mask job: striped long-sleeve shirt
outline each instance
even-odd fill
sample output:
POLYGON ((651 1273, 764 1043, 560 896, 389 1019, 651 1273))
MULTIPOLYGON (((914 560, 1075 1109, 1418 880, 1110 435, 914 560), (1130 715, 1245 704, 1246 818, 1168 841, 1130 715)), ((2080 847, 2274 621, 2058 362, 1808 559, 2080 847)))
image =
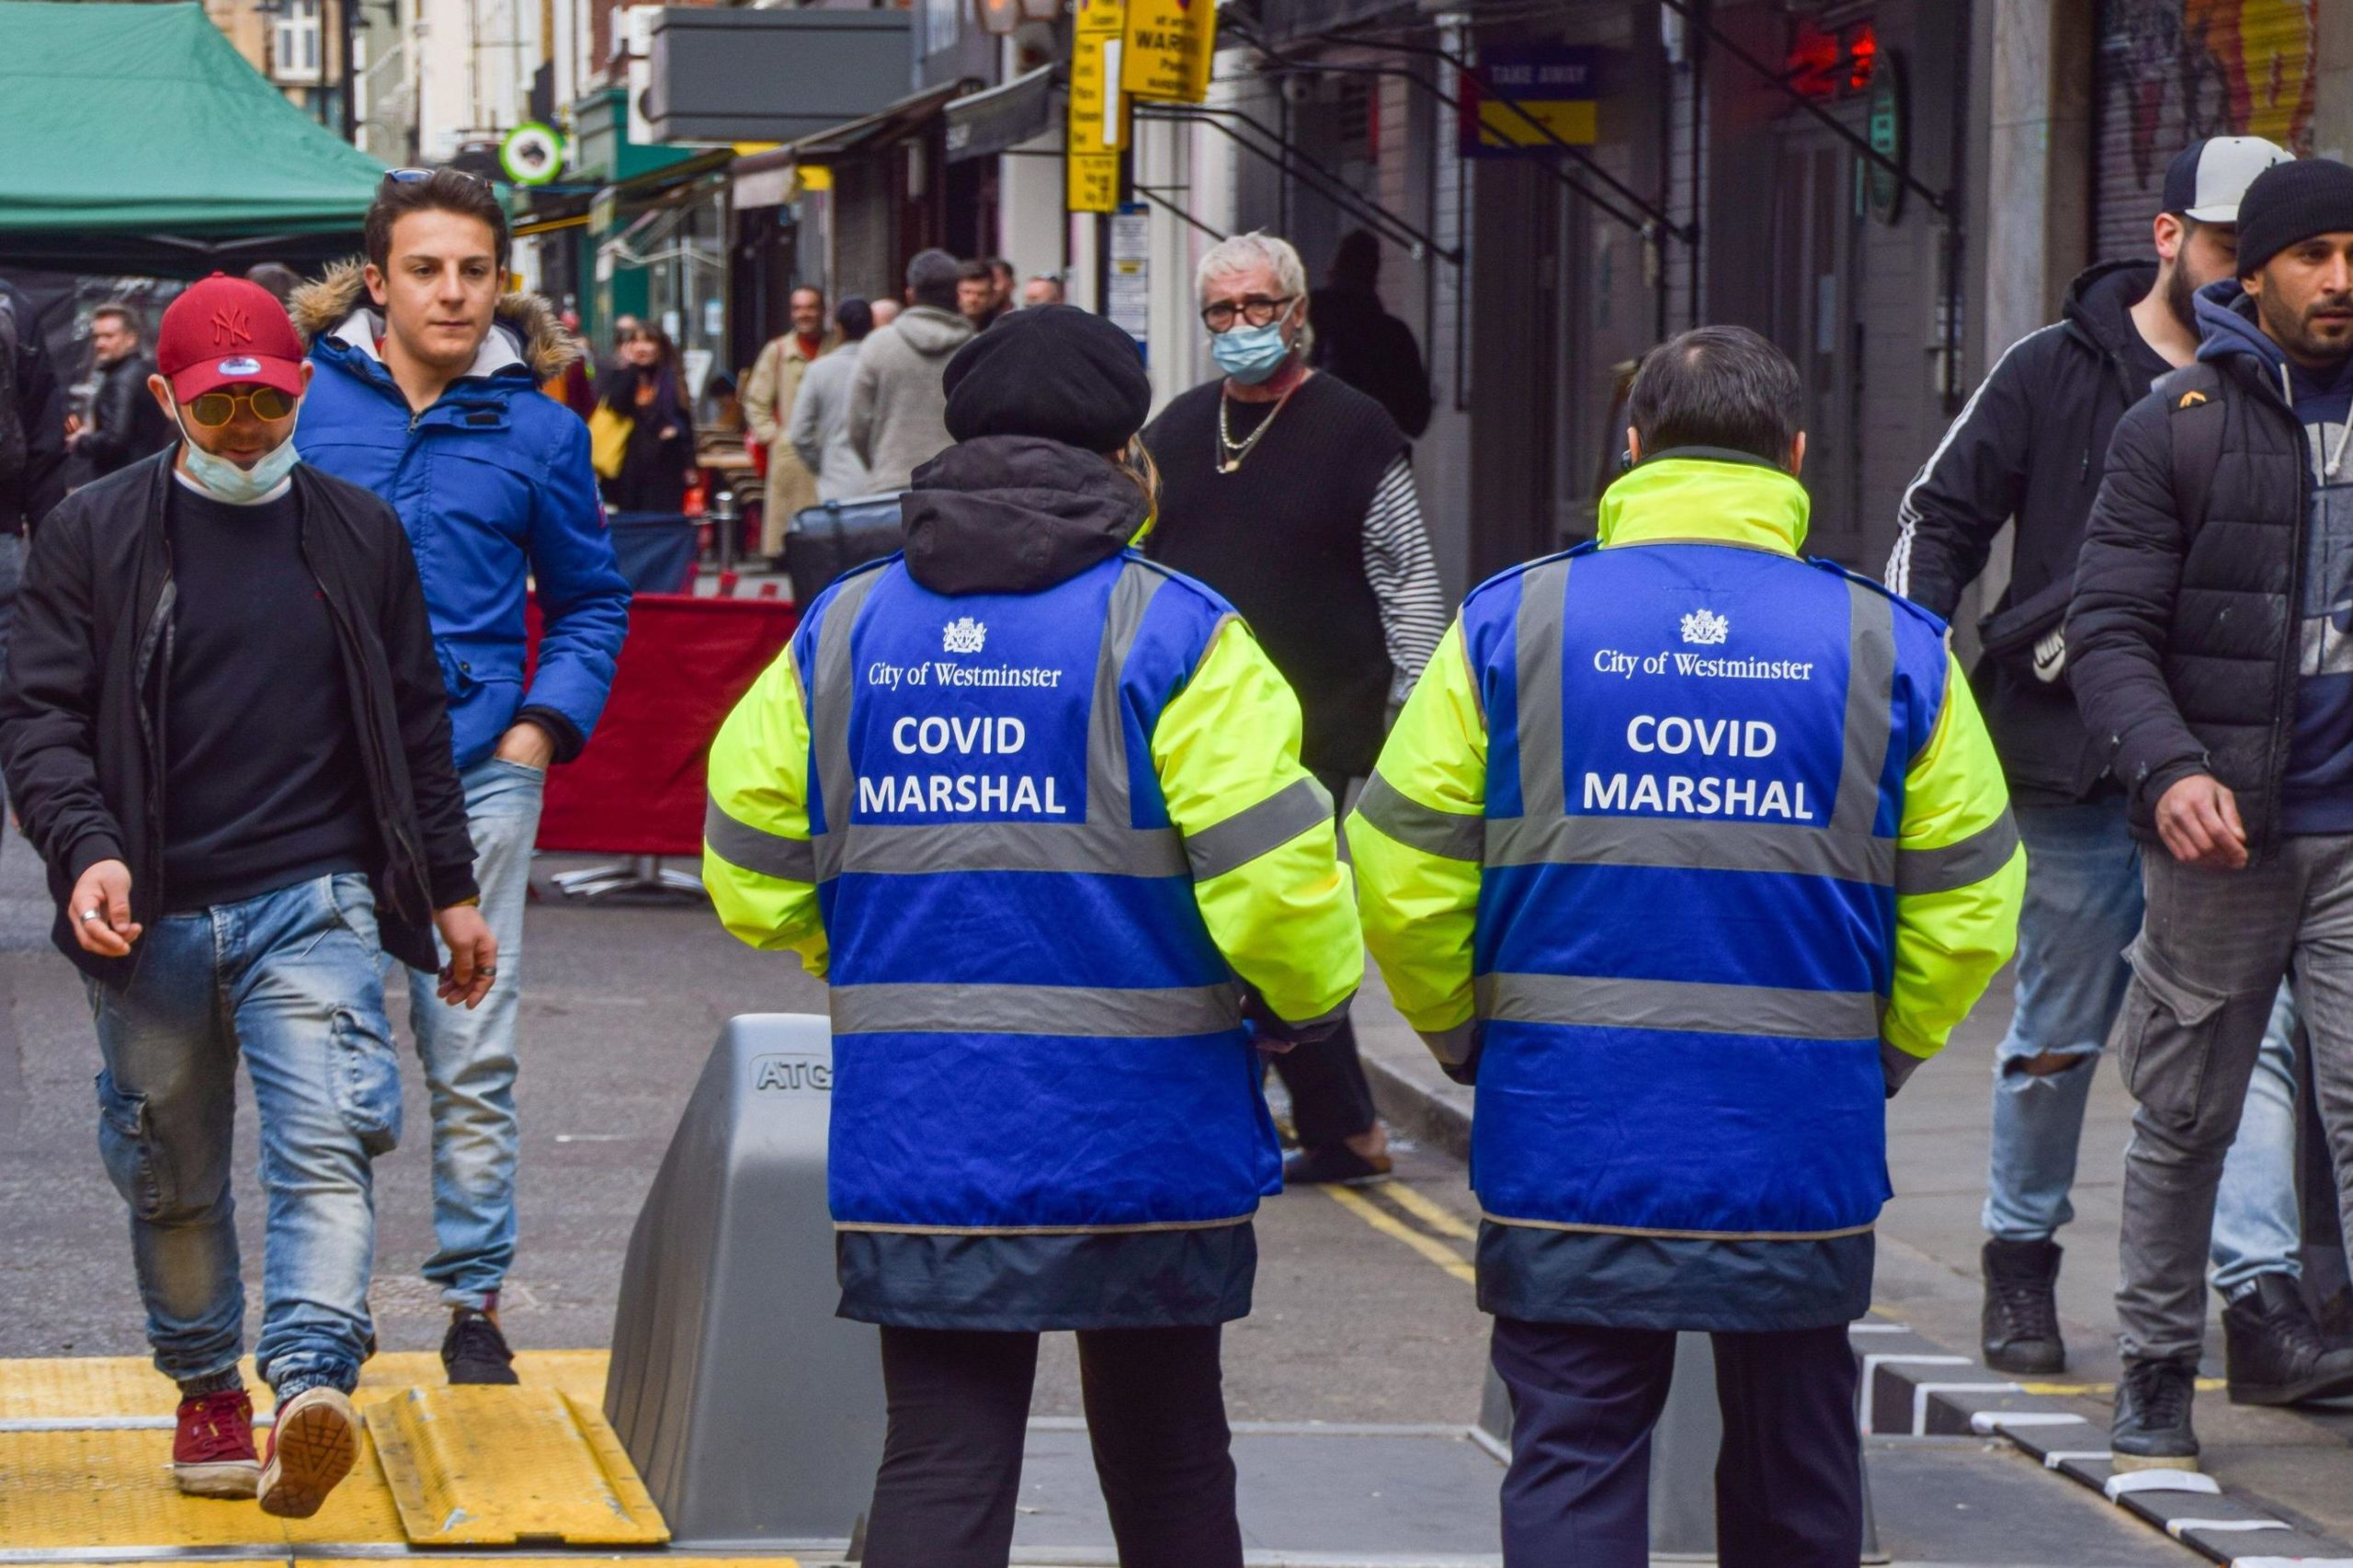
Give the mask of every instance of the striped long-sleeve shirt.
POLYGON ((1365 575, 1377 601, 1387 651, 1394 670, 1391 701, 1400 704, 1411 691, 1446 629, 1449 616, 1422 516, 1408 459, 1400 454, 1384 471, 1362 526, 1365 575))

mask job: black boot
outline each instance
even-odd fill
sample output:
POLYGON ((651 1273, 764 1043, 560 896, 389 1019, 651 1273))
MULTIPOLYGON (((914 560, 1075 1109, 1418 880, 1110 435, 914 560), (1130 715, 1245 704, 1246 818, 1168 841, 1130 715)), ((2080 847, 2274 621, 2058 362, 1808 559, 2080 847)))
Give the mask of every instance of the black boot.
POLYGON ((2234 1403, 2284 1405, 2353 1394, 2353 1349, 2332 1349, 2325 1340, 2294 1278, 2277 1271, 2259 1275, 2249 1290, 2227 1304, 2223 1314, 2228 1368, 2228 1396, 2234 1403))
POLYGON ((1981 1254, 1985 1290, 1982 1319, 1982 1348, 1987 1367, 2014 1374, 2052 1374, 2064 1369, 2066 1354, 2056 1313, 2055 1287, 2063 1249, 2052 1240, 2018 1242, 1989 1238, 1981 1254))
POLYGON ((2200 1447, 2190 1420, 2197 1367, 2193 1358, 2177 1360, 2128 1360, 2118 1390, 2111 1429, 2112 1463, 2118 1472, 2159 1469, 2199 1470, 2200 1447))

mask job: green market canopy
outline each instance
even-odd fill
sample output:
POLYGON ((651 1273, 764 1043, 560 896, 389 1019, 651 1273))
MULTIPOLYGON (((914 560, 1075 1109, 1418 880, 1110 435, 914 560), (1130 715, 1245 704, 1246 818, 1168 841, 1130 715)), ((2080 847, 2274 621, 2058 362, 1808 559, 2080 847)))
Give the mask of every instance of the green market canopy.
POLYGON ((362 219, 382 171, 371 159, 319 125, 252 68, 196 4, 53 3, 50 0, 0 1, 0 265, 189 276, 274 259, 299 262, 355 251, 362 219))

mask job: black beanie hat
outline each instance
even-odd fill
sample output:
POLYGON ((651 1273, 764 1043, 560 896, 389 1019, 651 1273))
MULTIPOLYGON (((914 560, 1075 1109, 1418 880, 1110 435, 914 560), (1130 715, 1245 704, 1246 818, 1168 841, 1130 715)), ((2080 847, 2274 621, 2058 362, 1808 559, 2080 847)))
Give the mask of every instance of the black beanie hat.
POLYGON ((2261 173, 2249 184, 2238 206, 2236 273, 2241 278, 2249 277, 2280 251, 2320 233, 2353 233, 2353 167, 2328 158, 2308 158, 2278 164, 2261 173))
POLYGON ((1134 337, 1099 315, 1069 305, 1050 305, 1006 314, 958 350, 944 370, 946 429, 959 442, 994 434, 1045 437, 1099 454, 1120 451, 1142 426, 1150 409, 1151 388, 1134 337))

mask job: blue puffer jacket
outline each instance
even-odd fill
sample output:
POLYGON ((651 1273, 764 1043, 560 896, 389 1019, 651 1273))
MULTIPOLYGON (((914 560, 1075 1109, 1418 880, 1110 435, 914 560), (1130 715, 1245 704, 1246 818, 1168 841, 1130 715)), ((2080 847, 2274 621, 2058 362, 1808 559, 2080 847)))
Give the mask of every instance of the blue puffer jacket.
POLYGON ((517 718, 531 718, 555 737, 557 760, 570 760, 586 743, 606 701, 627 626, 628 588, 618 569, 598 496, 585 424, 536 388, 578 353, 545 302, 533 296, 507 295, 472 369, 415 416, 376 349, 382 321, 369 305, 357 262, 336 267, 290 301, 296 324, 309 340, 315 374, 294 436, 306 461, 378 494, 392 506, 408 532, 423 583, 461 770, 485 758, 517 718), (526 584, 535 586, 545 621, 537 666, 526 687, 526 584))

